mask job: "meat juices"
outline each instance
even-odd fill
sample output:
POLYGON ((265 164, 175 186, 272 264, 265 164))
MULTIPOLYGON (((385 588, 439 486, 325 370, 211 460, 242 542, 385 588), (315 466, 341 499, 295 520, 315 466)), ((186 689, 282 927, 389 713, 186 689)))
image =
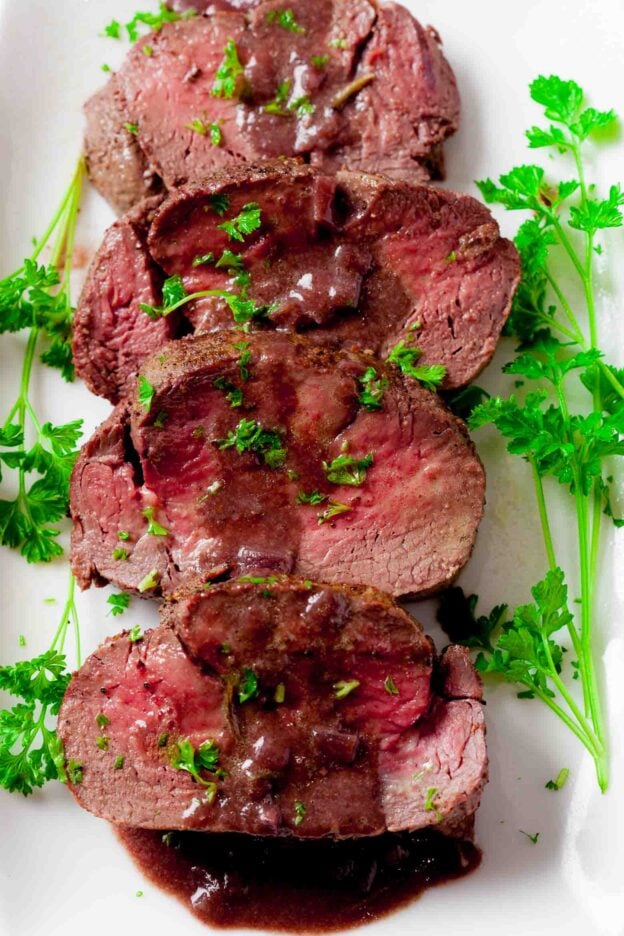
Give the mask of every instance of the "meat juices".
POLYGON ((335 350, 283 333, 243 334, 235 330, 171 342, 145 364, 140 376, 144 386, 152 387, 148 413, 136 389, 130 401, 122 403, 84 447, 73 472, 70 507, 74 521, 71 562, 81 587, 110 582, 125 590, 152 596, 171 594, 185 585, 266 572, 286 572, 332 582, 367 583, 398 596, 427 594, 449 583, 469 558, 484 507, 484 471, 462 423, 448 411, 438 397, 367 354, 335 350), (380 407, 370 411, 361 401, 364 375, 371 370, 383 391, 380 407), (151 533, 146 511, 150 512, 166 533, 151 533), (258 445, 249 447, 244 438, 262 432, 258 445))
POLYGON ((86 148, 90 177, 105 197, 121 212, 163 182, 167 188, 200 179, 214 170, 284 156, 301 156, 326 172, 345 167, 427 180, 442 175, 442 142, 458 128, 459 100, 454 76, 441 51, 437 33, 424 28, 400 5, 363 0, 291 0, 292 28, 282 28, 276 18, 285 9, 282 3, 270 0, 262 3, 210 4, 210 15, 167 24, 149 37, 150 55, 146 55, 144 37, 132 48, 119 72, 86 104, 87 124, 86 148), (229 98, 212 94, 217 74, 229 42, 234 42, 242 73, 234 75, 235 86, 229 98), (220 128, 219 143, 215 144, 208 130, 213 123, 220 128))
POLYGON ((358 347, 385 357, 400 340, 420 350, 419 364, 446 366, 445 388, 460 387, 473 379, 491 358, 509 311, 520 273, 519 260, 514 245, 500 237, 499 227, 485 207, 471 197, 416 184, 347 171, 332 177, 291 161, 237 169, 175 192, 156 211, 154 199, 110 229, 88 275, 75 317, 74 355, 79 374, 94 391, 117 403, 131 383, 141 361, 168 337, 231 328, 234 318, 225 298, 201 298, 179 310, 171 319, 151 321, 139 304, 160 305, 158 286, 166 276, 180 275, 187 291, 217 290, 238 292, 227 264, 219 261, 226 249, 239 255, 237 263, 251 279, 245 295, 269 309, 261 327, 305 333, 309 339, 333 346, 358 347), (242 241, 232 241, 220 226, 250 203, 260 206, 261 226, 242 241), (132 250, 118 250, 120 240, 132 243, 132 250), (212 262, 198 263, 198 258, 212 255, 212 262))
POLYGON ((81 780, 70 787, 81 806, 112 822, 135 827, 337 839, 427 828, 468 839, 488 771, 480 687, 465 650, 456 647, 447 667, 456 675, 433 681, 436 651, 418 623, 386 596, 366 587, 352 588, 276 578, 270 582, 223 585, 164 606, 161 626, 132 644, 125 633, 106 642, 74 676, 60 711, 58 729, 68 758, 82 764, 81 780), (179 767, 180 742, 212 754, 193 774, 179 767))

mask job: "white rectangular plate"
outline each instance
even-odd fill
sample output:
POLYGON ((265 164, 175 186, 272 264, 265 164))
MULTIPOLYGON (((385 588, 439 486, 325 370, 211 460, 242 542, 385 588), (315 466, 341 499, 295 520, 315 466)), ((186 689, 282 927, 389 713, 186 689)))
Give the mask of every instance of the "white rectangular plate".
MULTIPOLYGON (((478 819, 478 840, 485 854, 480 869, 466 879, 426 893, 418 902, 368 928, 371 936, 440 932, 446 936, 551 934, 614 936, 624 933, 624 767, 621 727, 624 715, 623 534, 606 533, 596 648, 602 657, 612 741, 612 786, 606 797, 598 794, 591 762, 570 735, 538 702, 519 702, 508 688, 487 688, 491 778, 478 819), (543 787, 565 765, 572 771, 566 788, 557 794, 543 787), (520 830, 541 834, 534 846, 520 830)), ((541 116, 528 97, 527 83, 540 72, 574 78, 590 92, 592 104, 624 113, 622 72, 623 0, 581 0, 569 5, 545 0, 503 3, 498 0, 409 0, 406 4, 422 22, 436 25, 458 79, 463 100, 463 129, 447 147, 448 187, 476 194, 473 180, 496 175, 517 163, 535 161, 522 135, 541 116)), ((0 0, 0 172, 3 194, 0 210, 0 276, 19 266, 33 236, 43 231, 66 184, 81 146, 83 100, 105 80, 100 64, 117 65, 126 46, 98 35, 110 18, 127 19, 139 8, 152 8, 148 0, 0 0)), ((0 794, 0 936, 63 936, 67 933, 149 932, 153 936, 208 932, 183 907, 143 880, 106 825, 81 811, 58 783, 28 799, 0 794)), ((477 442, 488 471, 488 507, 475 554, 460 583, 479 594, 484 611, 500 601, 522 603, 546 567, 526 465, 505 455, 503 443, 493 432, 480 432, 477 442)), ((46 650, 60 614, 68 575, 64 561, 38 569, 4 549, 0 554, 1 595, 0 664, 46 650), (18 635, 26 635, 27 648, 19 648, 18 635)), ((37 369, 32 392, 39 411, 54 422, 83 417, 87 435, 110 409, 80 386, 66 387, 57 375, 37 369)), ((614 233, 600 273, 602 340, 613 360, 624 364, 622 233, 614 233)), ((119 624, 106 615, 106 592, 94 590, 79 597, 84 649, 88 653, 119 624)), ((24 339, 22 335, 0 337, 1 419, 16 392, 24 339)), ((95 193, 89 193, 79 227, 78 253, 87 259, 113 215, 95 193)), ((624 175, 620 141, 601 154, 598 182, 606 186, 624 175)), ((505 341, 481 382, 491 391, 510 387, 499 371, 514 347, 505 341)), ((556 535, 569 545, 568 568, 574 562, 575 532, 568 503, 556 516, 556 535)), ((155 623, 156 608, 135 601, 123 625, 155 623)), ((415 611, 441 645, 444 639, 434 624, 433 603, 423 603, 415 611)), ((513 235, 521 216, 497 214, 505 232, 513 235)))

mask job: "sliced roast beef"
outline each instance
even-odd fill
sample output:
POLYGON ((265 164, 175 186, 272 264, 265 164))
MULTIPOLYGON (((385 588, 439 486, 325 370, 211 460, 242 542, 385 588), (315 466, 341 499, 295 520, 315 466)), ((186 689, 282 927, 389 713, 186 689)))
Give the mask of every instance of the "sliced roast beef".
POLYGON ((87 147, 95 183, 122 211, 133 189, 140 193, 154 170, 168 187, 202 178, 216 168, 230 168, 239 162, 297 155, 330 170, 342 166, 387 172, 422 180, 439 177, 442 170, 441 143, 458 128, 459 100, 453 73, 442 55, 438 34, 423 27, 403 8, 391 3, 379 5, 373 0, 291 0, 286 8, 279 0, 202 4, 206 15, 168 24, 134 46, 109 88, 88 104, 87 147), (114 178, 119 164, 136 179, 122 184, 114 178), (102 108, 109 109, 104 122, 101 117, 102 108), (109 133, 100 132, 109 121, 109 133))
POLYGON ((179 311, 185 316, 169 332, 213 331, 233 324, 228 297, 242 293, 266 311, 261 326, 303 331, 325 343, 369 349, 384 357, 400 340, 421 350, 420 365, 441 364, 448 368, 444 386, 452 388, 469 382, 489 362, 508 314, 520 271, 515 246, 500 237, 498 226, 485 206, 467 196, 376 176, 341 172, 332 177, 290 160, 223 173, 202 184, 182 188, 165 201, 150 227, 148 246, 151 260, 136 252, 133 266, 121 270, 107 256, 116 249, 118 227, 111 229, 93 265, 76 316, 78 335, 75 346, 78 370, 92 389, 114 400, 124 391, 123 378, 140 364, 142 344, 147 355, 162 338, 162 319, 151 322, 138 306, 144 295, 122 304, 119 322, 106 297, 110 292, 130 289, 146 264, 154 261, 167 276, 180 275, 188 292, 218 290, 227 295, 197 300, 179 311), (235 241, 224 228, 249 204, 260 208, 260 227, 235 241), (110 358, 119 347, 125 360, 117 366, 110 358), (236 285, 242 275, 250 282, 242 288, 236 285), (99 296, 102 302, 101 322, 97 328, 99 296))
POLYGON ((155 172, 151 170, 133 132, 129 129, 119 97, 119 86, 116 76, 112 76, 107 85, 92 97, 85 106, 86 128, 85 155, 89 177, 95 186, 108 201, 120 212, 128 211, 144 199, 159 192, 162 187, 162 182, 155 172))
POLYGON ((116 403, 130 379, 135 379, 138 360, 155 351, 180 332, 181 320, 176 314, 151 322, 140 309, 140 303, 155 304, 160 301, 163 279, 162 271, 154 262, 146 248, 146 234, 151 218, 161 199, 154 197, 145 200, 110 228, 100 249, 94 259, 80 299, 80 314, 75 317, 73 332, 73 355, 76 368, 93 391, 116 403))
POLYGON ((368 355, 332 350, 289 334, 233 331, 172 342, 144 365, 134 399, 119 406, 84 448, 74 470, 71 493, 73 568, 82 586, 112 582, 124 589, 149 595, 170 594, 182 585, 231 578, 267 570, 306 575, 333 582, 368 583, 396 595, 425 595, 452 580, 470 556, 483 509, 484 471, 464 428, 435 395, 415 384, 408 385, 394 371, 368 355))
POLYGON ((487 772, 484 719, 479 699, 435 695, 431 681, 435 649, 418 624, 387 597, 369 588, 350 588, 274 578, 266 582, 219 586, 167 606, 161 626, 133 643, 127 633, 106 642, 74 676, 63 703, 58 728, 68 758, 81 766, 80 781, 70 785, 80 805, 111 822, 140 828, 183 829, 311 838, 364 836, 430 826, 448 834, 469 836, 487 772))

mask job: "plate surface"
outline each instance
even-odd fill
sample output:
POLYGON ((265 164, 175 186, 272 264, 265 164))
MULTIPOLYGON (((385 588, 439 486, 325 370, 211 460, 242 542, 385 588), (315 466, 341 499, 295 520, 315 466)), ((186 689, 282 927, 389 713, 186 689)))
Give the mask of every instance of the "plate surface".
MULTIPOLYGON (((479 871, 464 880, 431 891, 407 909, 369 926, 370 936, 399 936, 408 932, 524 936, 548 934, 619 936, 624 932, 624 768, 620 727, 624 716, 624 533, 605 532, 598 637, 612 738, 612 780, 609 794, 598 795, 591 763, 565 729, 538 703, 519 702, 507 688, 487 689, 491 778, 478 819, 477 834, 485 856, 479 871), (565 765, 572 771, 566 789, 553 795, 543 785, 565 765), (541 833, 534 846, 519 830, 541 833)), ((523 140, 523 131, 539 119, 539 111, 528 99, 527 83, 540 72, 574 78, 590 93, 592 104, 624 113, 624 87, 621 76, 624 5, 620 0, 595 0, 565 4, 542 0, 502 4, 496 0, 411 0, 405 3, 422 22, 436 25, 458 79, 463 100, 463 129, 446 148, 449 187, 476 194, 473 180, 499 174, 515 164, 534 161, 523 140)), ((81 147, 82 101, 103 82, 102 62, 116 67, 126 46, 98 35, 112 17, 124 20, 148 4, 127 0, 0 0, 0 171, 4 181, 0 217, 0 276, 15 269, 51 216, 81 147)), ((150 932, 151 936, 207 933, 179 904, 143 880, 106 825, 76 808, 66 789, 56 783, 28 800, 0 793, 0 936, 59 936, 66 933, 150 932)), ((474 556, 460 583, 480 595, 483 610, 500 601, 521 603, 546 568, 526 465, 505 455, 503 445, 493 433, 481 432, 476 442, 488 469, 488 508, 474 556)), ((0 553, 1 596, 0 664, 46 650, 61 610, 68 575, 64 562, 37 569, 5 550, 0 553), (18 635, 25 634, 28 647, 20 649, 18 635)), ((37 411, 56 422, 83 417, 87 434, 108 414, 108 405, 40 368, 32 384, 37 411)), ((610 236, 610 257, 603 258, 599 278, 602 342, 615 363, 624 364, 624 324, 615 297, 624 298, 623 234, 619 231, 610 236)), ((89 653, 118 623, 106 615, 106 592, 93 590, 79 598, 84 651, 89 653)), ((100 199, 90 191, 79 226, 78 259, 88 260, 113 215, 100 199)), ((23 335, 0 339, 0 390, 3 414, 15 394, 23 346, 23 335)), ((623 177, 622 145, 618 139, 601 154, 598 182, 605 186, 623 177)), ((499 367, 511 356, 512 345, 504 342, 481 382, 491 391, 508 389, 499 367)), ((574 561, 575 530, 568 509, 555 514, 556 537, 569 544, 568 569, 574 561)), ((135 601, 122 623, 148 626, 156 621, 156 608, 135 601)), ((431 602, 414 607, 417 615, 441 645, 431 602)), ((520 216, 498 214, 505 233, 514 234, 520 216)), ((78 287, 85 268, 74 276, 78 287)))

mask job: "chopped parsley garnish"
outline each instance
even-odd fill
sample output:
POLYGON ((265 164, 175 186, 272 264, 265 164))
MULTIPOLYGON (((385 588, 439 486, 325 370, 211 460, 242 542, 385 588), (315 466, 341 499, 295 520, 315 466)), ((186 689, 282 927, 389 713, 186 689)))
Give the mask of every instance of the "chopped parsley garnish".
POLYGON ((274 695, 274 700, 276 704, 282 704, 285 702, 286 694, 286 688, 284 682, 278 684, 275 690, 274 695))
POLYGON ((111 595, 107 600, 107 602, 110 606, 109 616, 120 616, 128 609, 131 599, 129 594, 123 592, 111 595))
POLYGON ((200 135, 206 135, 208 131, 205 123, 199 118, 195 118, 184 126, 185 128, 191 130, 191 131, 200 135))
POLYGON ((294 810, 295 816, 294 821, 294 825, 298 827, 302 824, 305 818, 307 811, 306 807, 303 802, 299 801, 295 801, 294 806, 294 810))
POLYGON ((70 759, 66 766, 66 773, 67 777, 72 784, 77 785, 81 784, 83 781, 83 768, 82 764, 73 759, 70 759))
POLYGON ((101 735, 96 738, 96 746, 99 750, 104 751, 108 751, 109 743, 109 739, 105 736, 101 735))
POLYGON ((147 44, 143 46, 143 52, 146 57, 152 57, 153 55, 154 49, 153 51, 153 46, 147 44))
POLYGON ((250 372, 248 366, 251 361, 252 357, 248 342, 240 342, 233 345, 234 349, 241 352, 238 362, 238 366, 242 382, 247 382, 250 377, 250 372))
POLYGON ((214 444, 221 450, 235 448, 237 452, 242 453, 251 452, 259 456, 268 467, 275 468, 282 466, 287 454, 280 434, 272 430, 266 430, 258 421, 242 419, 238 424, 235 430, 231 430, 225 439, 215 440, 214 444))
POLYGON ((124 123, 124 127, 129 134, 133 135, 137 135, 139 132, 139 126, 137 123, 128 122, 124 123))
POLYGON ((388 676, 384 683, 384 688, 387 693, 395 696, 399 695, 399 690, 392 676, 388 676))
POLYGON ((249 203, 244 205, 237 217, 219 224, 218 228, 225 231, 228 235, 230 239, 243 242, 247 236, 259 229, 261 226, 261 207, 256 203, 249 203))
POLYGON ((179 739, 171 753, 170 762, 174 769, 188 772, 197 783, 214 792, 212 799, 216 793, 216 786, 213 781, 209 781, 202 776, 201 772, 205 771, 213 774, 217 773, 219 764, 220 750, 213 739, 209 739, 203 742, 197 750, 189 739, 179 739))
POLYGON ((129 559, 129 553, 125 548, 121 547, 116 547, 112 552, 112 557, 114 561, 125 561, 129 559))
POLYGON ((115 39, 121 39, 121 34, 122 26, 120 22, 116 20, 112 20, 111 22, 104 27, 103 34, 104 36, 115 39))
POLYGON ((340 49, 344 49, 348 48, 348 42, 346 38, 342 37, 338 37, 330 40, 329 45, 331 48, 340 49))
POLYGON ((273 10, 267 12, 266 19, 268 23, 277 25, 285 30, 298 34, 302 34, 306 32, 305 28, 296 22, 292 9, 288 8, 289 9, 273 10))
POLYGON ((569 768, 562 768, 559 772, 555 780, 550 780, 545 784, 545 788, 549 790, 558 791, 563 788, 567 781, 570 773, 569 768))
POLYGON ((96 722, 99 728, 103 729, 110 724, 110 720, 107 716, 100 712, 96 717, 96 722))
POLYGON ((130 538, 130 533, 127 531, 119 531, 117 534, 117 538, 121 541, 128 541, 130 538))
POLYGON ((147 507, 142 512, 143 517, 148 521, 148 525, 147 534, 154 536, 169 536, 169 531, 157 522, 154 515, 155 513, 155 508, 151 507, 147 507))
POLYGON ((130 643, 135 643, 140 642, 143 638, 141 630, 140 625, 134 625, 128 634, 128 639, 130 643))
POLYGON ((326 54, 322 55, 313 55, 310 57, 310 61, 313 66, 318 69, 321 70, 325 69, 329 61, 329 55, 326 54))
POLYGON ((157 745, 160 749, 166 747, 169 741, 169 734, 165 732, 166 733, 161 733, 158 737, 157 741, 157 745))
POLYGON ((388 380, 384 378, 379 377, 374 367, 369 367, 358 380, 362 385, 363 389, 359 397, 360 404, 370 411, 377 411, 382 409, 382 402, 384 393, 388 386, 388 380))
POLYGON ((527 837, 532 844, 537 845, 540 833, 538 832, 534 834, 530 834, 522 830, 519 830, 523 835, 527 837))
POLYGON ((125 755, 119 755, 115 758, 114 765, 114 769, 117 770, 123 769, 125 761, 125 755))
POLYGON ((308 493, 304 491, 300 491, 297 496, 297 503, 303 505, 317 505, 323 503, 328 499, 327 495, 322 494, 317 490, 308 493))
POLYGON ((210 209, 220 216, 223 216, 229 209, 229 204, 230 204, 228 196, 222 193, 216 193, 208 196, 208 204, 205 209, 210 209))
POLYGON ((253 670, 249 668, 244 668, 238 683, 238 699, 241 704, 256 699, 259 695, 259 681, 257 676, 253 670))
POLYGON ((352 680, 343 680, 339 681, 332 686, 335 691, 335 697, 340 700, 344 699, 360 686, 360 680, 354 679, 352 680))
POLYGON ((180 275, 175 275, 168 278, 164 281, 162 292, 162 306, 153 306, 143 303, 138 304, 142 312, 145 312, 152 320, 168 314, 180 303, 189 297, 180 275))
POLYGON ((352 510, 352 507, 343 503, 330 501, 327 509, 323 512, 317 515, 318 524, 321 525, 330 521, 336 517, 352 510))
POLYGON ((248 583, 257 585, 262 584, 267 584, 271 585, 276 584, 279 580, 277 576, 270 576, 266 577, 260 576, 243 576, 238 579, 238 582, 243 583, 248 583))
POLYGON ((141 581, 138 586, 138 590, 141 594, 154 589, 160 584, 160 574, 157 569, 152 569, 141 581))
POLYGON ((396 365, 404 375, 416 380, 428 389, 435 391, 442 382, 446 374, 446 367, 442 365, 425 365, 417 366, 416 362, 421 358, 422 352, 419 348, 406 346, 405 341, 400 341, 392 350, 387 359, 391 363, 396 365))
POLYGON ((216 389, 220 390, 226 393, 226 399, 232 408, 237 408, 241 407, 244 401, 244 396, 243 391, 224 377, 219 377, 214 380, 213 385, 216 389))
POLYGON ((324 462, 323 467, 329 481, 334 484, 339 485, 360 486, 366 481, 367 470, 373 465, 374 457, 372 453, 368 453, 364 458, 358 459, 355 457, 347 454, 343 454, 334 459, 331 463, 324 462))
MULTIPOLYGON (((188 19, 196 15, 195 11, 189 11, 179 14, 169 9, 165 3, 161 1, 158 13, 146 12, 138 12, 124 25, 130 42, 136 42, 141 34, 141 27, 146 26, 148 31, 160 31, 165 23, 175 22, 188 19)), ((114 20, 104 28, 104 35, 114 39, 121 39, 122 26, 119 21, 114 20)))
POLYGON ((214 262, 214 255, 211 251, 207 253, 202 255, 198 255, 193 259, 192 264, 193 267, 196 268, 200 266, 210 264, 214 262))
POLYGON ((210 141, 212 145, 217 147, 221 145, 223 137, 222 129, 218 123, 214 122, 209 124, 208 128, 210 132, 210 141))
POLYGON ((226 248, 215 265, 217 269, 226 268, 231 273, 244 269, 244 260, 242 256, 233 252, 226 248))
POLYGON ((230 99, 235 97, 240 87, 240 76, 244 74, 244 69, 239 59, 236 45, 233 39, 229 39, 226 44, 224 50, 224 58, 216 73, 212 91, 212 96, 230 99))
POLYGON ((139 377, 138 388, 138 401, 140 406, 142 406, 146 413, 150 413, 155 391, 154 387, 143 375, 139 377))
POLYGON ((436 822, 440 823, 443 817, 441 813, 437 808, 434 801, 439 791, 434 786, 427 789, 424 810, 426 812, 434 812, 435 814, 436 822))
POLYGON ((265 112, 282 116, 287 115, 286 105, 290 94, 291 83, 288 79, 279 83, 276 92, 274 99, 264 106, 265 112))

